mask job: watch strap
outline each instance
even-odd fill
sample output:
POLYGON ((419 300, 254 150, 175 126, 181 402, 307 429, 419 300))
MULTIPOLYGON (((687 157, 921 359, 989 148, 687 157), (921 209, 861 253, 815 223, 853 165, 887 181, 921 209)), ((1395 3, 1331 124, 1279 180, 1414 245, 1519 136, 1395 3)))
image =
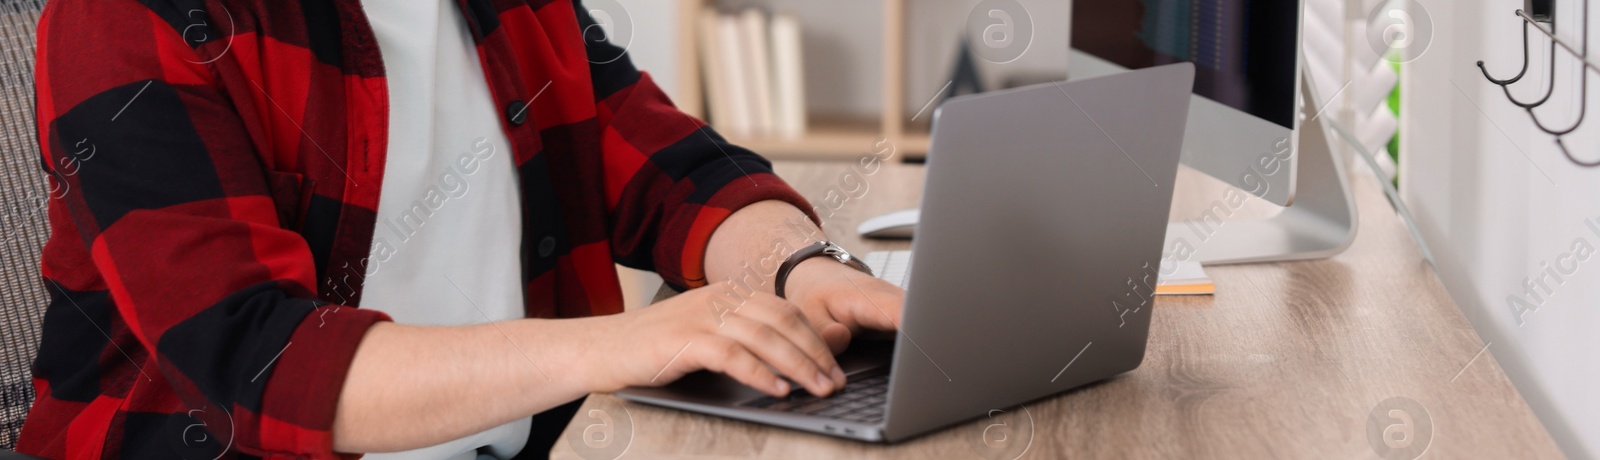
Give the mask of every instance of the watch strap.
POLYGON ((780 266, 775 276, 775 294, 781 298, 786 298, 785 292, 786 282, 789 275, 800 263, 814 257, 828 257, 838 262, 872 276, 871 269, 842 248, 829 241, 821 241, 804 247, 790 255, 780 266))

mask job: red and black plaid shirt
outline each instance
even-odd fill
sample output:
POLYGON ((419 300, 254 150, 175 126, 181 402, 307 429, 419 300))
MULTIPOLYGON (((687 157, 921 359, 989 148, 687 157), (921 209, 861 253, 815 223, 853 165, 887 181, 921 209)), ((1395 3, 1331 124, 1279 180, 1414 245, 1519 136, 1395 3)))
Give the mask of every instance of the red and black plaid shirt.
MULTIPOLYGON (((38 25, 37 96, 38 132, 53 190, 48 209, 53 233, 43 252, 42 277, 52 298, 33 375, 38 395, 18 443, 19 451, 52 458, 212 458, 226 448, 232 457, 333 457, 330 430, 338 396, 355 349, 366 329, 386 315, 358 308, 384 172, 389 95, 377 43, 357 0, 52 0, 38 25)), ((568 0, 460 0, 514 155, 523 204, 522 271, 528 317, 550 318, 617 313, 623 306, 613 262, 658 271, 673 286, 704 284, 703 253, 712 232, 732 211, 756 201, 778 199, 809 209, 802 198, 773 175, 763 158, 728 143, 701 122, 676 110, 661 90, 601 35, 587 11, 568 0)))

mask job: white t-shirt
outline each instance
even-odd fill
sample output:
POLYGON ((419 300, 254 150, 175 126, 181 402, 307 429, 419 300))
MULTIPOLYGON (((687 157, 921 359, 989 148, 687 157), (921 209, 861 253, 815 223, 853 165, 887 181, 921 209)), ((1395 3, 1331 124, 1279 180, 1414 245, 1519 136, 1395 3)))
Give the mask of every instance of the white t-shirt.
MULTIPOLYGON (((363 0, 363 6, 376 37, 386 71, 390 102, 387 157, 362 307, 387 312, 398 324, 465 325, 525 317, 520 269, 521 219, 519 189, 511 151, 499 119, 501 112, 493 100, 464 16, 452 0, 363 0)), ((525 445, 532 419, 524 419, 469 437, 414 451, 366 456, 370 459, 476 459, 481 453, 493 458, 511 458, 525 445)))

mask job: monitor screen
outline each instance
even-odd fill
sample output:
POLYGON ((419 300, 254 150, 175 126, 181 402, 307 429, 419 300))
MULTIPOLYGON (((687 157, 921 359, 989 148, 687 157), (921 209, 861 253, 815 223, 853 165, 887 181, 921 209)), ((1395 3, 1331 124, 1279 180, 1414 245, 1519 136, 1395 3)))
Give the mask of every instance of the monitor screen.
POLYGON ((1072 19, 1072 45, 1077 49, 1130 69, 1137 69, 1185 61, 1196 65, 1195 93, 1273 123, 1292 129, 1295 104, 1299 2, 1292 0, 1074 0, 1072 19))

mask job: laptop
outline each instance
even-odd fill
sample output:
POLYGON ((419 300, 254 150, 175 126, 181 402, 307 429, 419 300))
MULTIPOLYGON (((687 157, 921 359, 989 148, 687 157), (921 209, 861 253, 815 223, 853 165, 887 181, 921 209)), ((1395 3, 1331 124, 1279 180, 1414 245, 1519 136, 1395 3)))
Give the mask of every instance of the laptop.
POLYGON ((908 291, 899 331, 891 341, 856 340, 838 359, 847 375, 847 387, 821 399, 799 389, 787 397, 773 398, 719 374, 698 371, 662 388, 627 388, 615 394, 631 401, 870 442, 897 442, 1137 369, 1145 353, 1150 320, 1149 285, 1138 284, 1159 265, 1193 85, 1194 66, 1181 63, 1099 78, 1045 84, 950 99, 935 112, 920 222, 905 276, 879 270, 881 275, 902 276, 908 291))

